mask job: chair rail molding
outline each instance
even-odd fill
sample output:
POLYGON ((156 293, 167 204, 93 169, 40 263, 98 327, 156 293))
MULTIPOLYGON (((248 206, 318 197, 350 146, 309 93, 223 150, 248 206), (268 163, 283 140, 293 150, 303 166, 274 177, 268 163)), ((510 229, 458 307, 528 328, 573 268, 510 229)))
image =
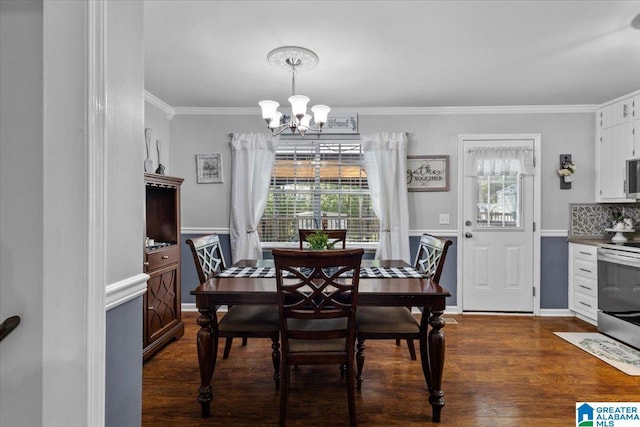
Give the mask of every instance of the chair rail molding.
POLYGON ((147 289, 147 282, 150 275, 142 273, 108 285, 106 289, 105 311, 108 311, 144 294, 147 289))
POLYGON ((202 235, 209 234, 230 234, 230 229, 228 228, 201 227, 181 227, 181 234, 197 235, 202 234, 202 235))

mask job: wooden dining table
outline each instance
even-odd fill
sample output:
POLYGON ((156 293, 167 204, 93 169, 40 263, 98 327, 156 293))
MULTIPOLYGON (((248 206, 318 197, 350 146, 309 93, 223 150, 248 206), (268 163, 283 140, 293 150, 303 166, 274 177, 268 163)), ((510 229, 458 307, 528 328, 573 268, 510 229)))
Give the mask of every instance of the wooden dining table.
MULTIPOLYGON (((422 369, 429 391, 428 400, 432 407, 432 421, 440 422, 442 408, 445 403, 442 387, 442 379, 445 357, 445 338, 442 329, 445 325, 442 315, 446 307, 446 298, 450 296, 449 292, 433 281, 426 278, 386 277, 360 277, 358 306, 391 306, 418 307, 422 309, 421 326, 421 333, 425 334, 426 339, 420 341, 420 352, 422 369)), ((213 387, 212 382, 217 356, 217 328, 216 308, 221 305, 256 304, 277 305, 276 280, 272 277, 213 277, 190 292, 195 298, 199 315, 197 321, 200 328, 197 334, 197 349, 201 381, 198 391, 198 401, 201 405, 201 414, 204 419, 211 415, 211 403, 213 395, 213 387)), ((362 260, 362 267, 368 267, 384 269, 410 267, 406 262, 397 260, 362 260)), ((234 263, 234 267, 273 267, 273 260, 244 260, 234 263)))

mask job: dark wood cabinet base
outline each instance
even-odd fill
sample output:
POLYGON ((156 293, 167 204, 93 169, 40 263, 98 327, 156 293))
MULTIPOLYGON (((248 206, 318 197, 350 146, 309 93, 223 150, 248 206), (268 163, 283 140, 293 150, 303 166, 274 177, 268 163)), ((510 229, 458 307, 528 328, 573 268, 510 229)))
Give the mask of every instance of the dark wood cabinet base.
POLYGON ((184 324, 181 320, 171 328, 160 338, 157 339, 143 349, 143 361, 147 361, 164 346, 170 342, 174 340, 181 338, 184 334, 184 324))

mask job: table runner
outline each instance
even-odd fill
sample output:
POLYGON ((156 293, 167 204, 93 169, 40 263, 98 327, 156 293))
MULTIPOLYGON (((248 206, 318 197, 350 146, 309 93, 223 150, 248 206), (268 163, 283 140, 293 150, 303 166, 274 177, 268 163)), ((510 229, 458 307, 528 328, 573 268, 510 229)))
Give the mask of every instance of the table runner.
MULTIPOLYGON (((362 267, 360 271, 360 278, 422 278, 425 277, 412 267, 393 267, 389 268, 377 267, 362 267)), ((231 267, 222 271, 217 277, 226 278, 234 277, 237 278, 249 277, 258 278, 275 278, 275 267, 231 267)), ((287 273, 284 277, 292 277, 291 273, 287 273)), ((346 277, 350 277, 350 274, 346 274, 346 277)))

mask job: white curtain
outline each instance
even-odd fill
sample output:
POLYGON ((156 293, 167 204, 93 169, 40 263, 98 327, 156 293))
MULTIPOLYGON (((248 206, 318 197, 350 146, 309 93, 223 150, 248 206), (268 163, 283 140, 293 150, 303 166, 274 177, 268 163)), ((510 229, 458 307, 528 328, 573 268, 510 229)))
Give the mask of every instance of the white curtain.
POLYGON ((364 155, 364 162, 372 200, 373 208, 380 221, 380 242, 375 255, 375 259, 397 259, 410 262, 408 224, 408 204, 406 174, 407 138, 405 133, 398 133, 387 132, 360 136, 364 155))
POLYGON ((534 168, 534 162, 533 149, 527 147, 517 146, 511 146, 507 147, 484 147, 470 148, 468 152, 468 160, 466 174, 469 176, 501 176, 516 175, 520 174, 525 175, 533 175, 535 171, 534 168))
POLYGON ((230 236, 232 255, 232 262, 244 259, 262 259, 262 252, 257 227, 266 205, 272 170, 274 163, 278 139, 270 135, 249 133, 251 134, 234 134, 231 142, 232 156, 231 208, 230 236))

